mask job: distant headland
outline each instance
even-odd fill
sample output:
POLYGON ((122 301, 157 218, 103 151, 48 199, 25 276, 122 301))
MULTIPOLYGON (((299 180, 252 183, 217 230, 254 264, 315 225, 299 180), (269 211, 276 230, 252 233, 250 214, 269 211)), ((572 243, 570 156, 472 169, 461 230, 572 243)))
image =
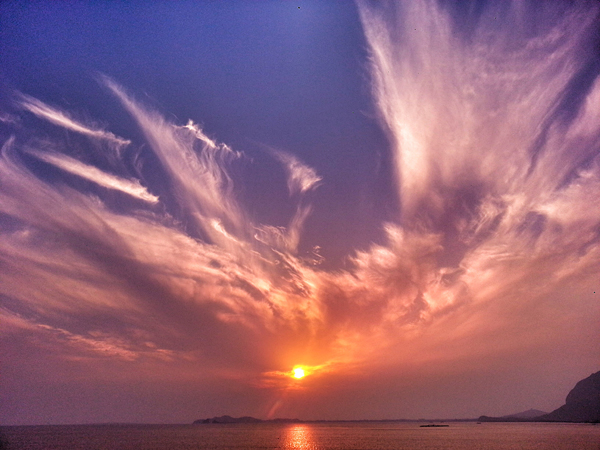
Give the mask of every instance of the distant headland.
POLYGON ((567 422, 590 423, 600 423, 600 372, 597 372, 578 382, 575 386, 569 393, 566 398, 565 404, 559 408, 549 413, 535 410, 530 410, 523 413, 507 416, 497 417, 481 416, 477 421, 484 422, 567 422))

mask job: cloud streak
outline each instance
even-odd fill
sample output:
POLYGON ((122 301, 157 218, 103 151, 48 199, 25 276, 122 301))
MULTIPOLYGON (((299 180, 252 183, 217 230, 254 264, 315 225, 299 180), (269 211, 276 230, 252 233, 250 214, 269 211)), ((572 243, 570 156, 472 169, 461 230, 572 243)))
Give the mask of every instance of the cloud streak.
POLYGON ((118 137, 112 133, 107 131, 86 126, 74 120, 64 113, 28 95, 20 94, 19 106, 37 116, 46 120, 53 124, 90 137, 106 140, 121 146, 129 145, 131 142, 118 137))
POLYGON ((64 155, 28 150, 27 153, 39 159, 55 166, 70 173, 86 179, 106 188, 120 191, 143 201, 154 204, 158 202, 158 197, 151 194, 142 186, 138 180, 130 180, 121 178, 104 172, 93 166, 88 165, 64 155))

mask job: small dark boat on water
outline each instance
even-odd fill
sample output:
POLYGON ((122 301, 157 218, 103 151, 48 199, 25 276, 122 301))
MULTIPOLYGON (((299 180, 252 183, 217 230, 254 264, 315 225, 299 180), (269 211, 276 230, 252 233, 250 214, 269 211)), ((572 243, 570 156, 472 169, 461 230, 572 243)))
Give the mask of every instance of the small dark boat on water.
POLYGON ((420 425, 420 427, 449 427, 449 425, 445 424, 427 424, 423 425, 420 425))

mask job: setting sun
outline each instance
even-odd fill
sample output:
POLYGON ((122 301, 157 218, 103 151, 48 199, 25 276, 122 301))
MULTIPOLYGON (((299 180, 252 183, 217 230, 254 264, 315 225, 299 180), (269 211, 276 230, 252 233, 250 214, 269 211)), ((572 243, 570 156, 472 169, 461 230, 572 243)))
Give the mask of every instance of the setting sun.
POLYGON ((297 367, 293 369, 293 374, 294 378, 300 379, 304 377, 305 376, 305 372, 303 368, 299 367, 297 367))

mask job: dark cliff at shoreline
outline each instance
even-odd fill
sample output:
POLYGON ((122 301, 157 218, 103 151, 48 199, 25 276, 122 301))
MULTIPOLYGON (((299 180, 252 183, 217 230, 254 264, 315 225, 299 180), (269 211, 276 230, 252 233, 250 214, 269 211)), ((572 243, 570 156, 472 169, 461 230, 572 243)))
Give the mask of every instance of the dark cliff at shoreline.
POLYGON ((568 394, 564 405, 548 414, 536 418, 536 420, 542 421, 563 422, 587 422, 600 423, 600 371, 578 382, 574 388, 568 394))
POLYGON ((600 423, 600 371, 578 382, 572 390, 568 394, 564 405, 550 413, 530 418, 526 418, 515 416, 492 417, 486 416, 481 416, 478 421, 485 422, 575 422, 600 423))

